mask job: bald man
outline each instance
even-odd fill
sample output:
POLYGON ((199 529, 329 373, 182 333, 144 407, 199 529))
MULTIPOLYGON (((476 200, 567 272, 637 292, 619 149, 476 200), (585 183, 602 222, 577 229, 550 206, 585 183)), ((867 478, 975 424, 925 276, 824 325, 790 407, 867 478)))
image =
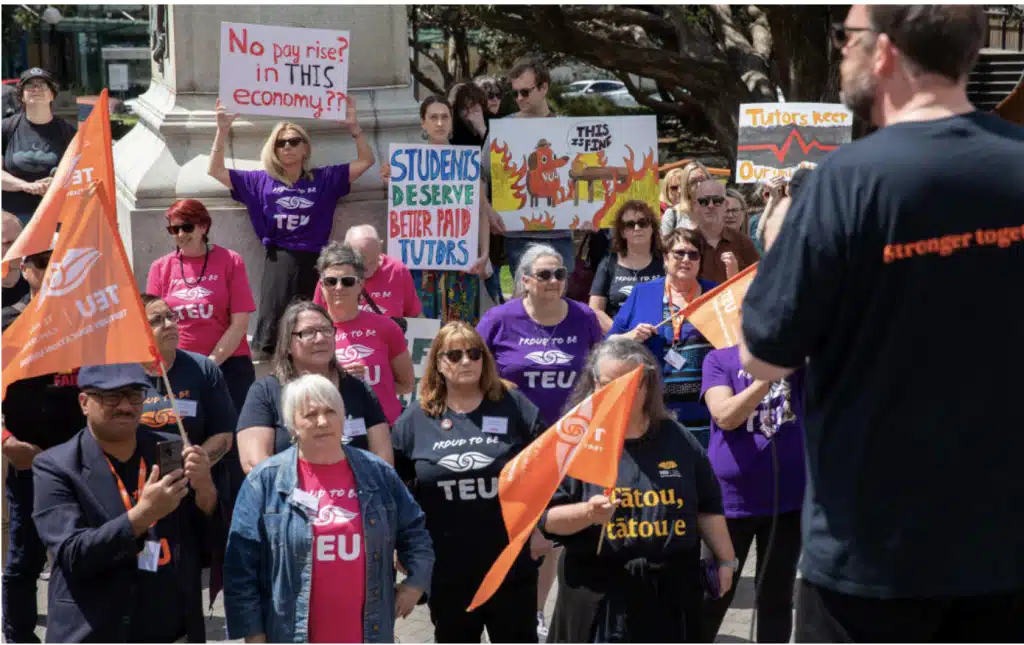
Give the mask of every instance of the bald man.
MULTIPOLYGON (((12 261, 8 272, 2 282, 2 306, 7 307, 15 304, 22 300, 29 291, 29 285, 25 280, 20 271, 21 261, 17 259, 12 261)), ((21 221, 13 214, 3 210, 2 219, 2 253, 0 259, 6 254, 22 231, 21 221)))
MULTIPOLYGON (((365 281, 363 297, 360 308, 392 317, 420 317, 422 309, 410 271, 403 263, 382 253, 383 243, 374 227, 368 224, 352 226, 346 233, 344 241, 360 254, 365 266, 365 281)), ((321 288, 316 288, 314 302, 326 308, 326 301, 321 288)))

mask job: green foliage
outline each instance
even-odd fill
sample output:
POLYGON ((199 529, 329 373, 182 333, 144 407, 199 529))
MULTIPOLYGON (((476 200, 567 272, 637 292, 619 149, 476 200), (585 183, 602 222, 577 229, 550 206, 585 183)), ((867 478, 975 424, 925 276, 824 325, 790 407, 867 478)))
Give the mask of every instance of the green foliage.
POLYGON ((566 97, 562 95, 565 90, 565 85, 552 83, 548 96, 549 102, 560 115, 575 117, 645 115, 653 113, 647 108, 642 106, 636 107, 621 107, 604 96, 580 96, 566 97))

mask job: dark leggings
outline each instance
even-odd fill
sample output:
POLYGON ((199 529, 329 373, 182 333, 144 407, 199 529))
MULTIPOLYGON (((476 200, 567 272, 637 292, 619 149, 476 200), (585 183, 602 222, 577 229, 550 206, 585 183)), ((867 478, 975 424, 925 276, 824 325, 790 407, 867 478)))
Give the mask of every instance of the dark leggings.
POLYGON ((270 246, 266 252, 266 259, 260 286, 260 298, 257 323, 253 339, 253 348, 271 355, 276 347, 278 323, 283 311, 291 301, 298 299, 312 299, 318 278, 315 266, 318 254, 313 252, 294 251, 270 246))
MULTIPOLYGON (((756 606, 757 616, 756 642, 781 643, 789 642, 792 625, 793 595, 797 564, 801 546, 801 512, 797 510, 780 514, 776 519, 776 526, 770 554, 766 554, 773 517, 769 516, 734 518, 727 518, 728 529, 741 571, 754 540, 757 548, 756 579, 760 585, 756 606)), ((701 642, 713 642, 734 596, 739 579, 738 571, 730 591, 722 598, 704 600, 701 642)))
POLYGON ((486 627, 490 643, 537 643, 536 619, 537 605, 537 576, 534 570, 528 575, 520 575, 517 579, 504 581, 491 599, 472 612, 466 611, 476 589, 472 588, 447 589, 443 587, 435 588, 428 600, 431 618, 435 628, 435 643, 479 643, 486 627))

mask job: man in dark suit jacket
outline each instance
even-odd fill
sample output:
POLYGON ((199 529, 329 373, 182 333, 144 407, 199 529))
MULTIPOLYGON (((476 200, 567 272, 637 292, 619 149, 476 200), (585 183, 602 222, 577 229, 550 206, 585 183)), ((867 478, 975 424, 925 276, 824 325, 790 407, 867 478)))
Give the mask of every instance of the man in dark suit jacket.
POLYGON ((217 492, 210 475, 210 460, 200 446, 189 446, 182 451, 183 469, 160 474, 157 443, 178 438, 139 426, 148 379, 140 364, 85 366, 79 371, 80 403, 89 425, 70 440, 43 452, 34 461, 34 521, 44 545, 54 558, 48 593, 48 615, 46 640, 50 642, 172 642, 187 637, 189 642, 205 642, 200 575, 203 555, 216 529, 217 492))

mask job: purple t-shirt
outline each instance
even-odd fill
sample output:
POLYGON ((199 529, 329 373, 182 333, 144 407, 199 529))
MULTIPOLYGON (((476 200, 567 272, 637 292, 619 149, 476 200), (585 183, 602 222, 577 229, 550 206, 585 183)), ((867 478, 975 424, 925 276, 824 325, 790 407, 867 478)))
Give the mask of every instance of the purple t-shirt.
POLYGON ((269 176, 265 170, 229 170, 232 186, 232 197, 246 206, 255 231, 265 248, 271 244, 284 249, 319 253, 328 242, 332 227, 336 202, 350 192, 349 164, 342 164, 312 169, 313 180, 302 178, 290 187, 269 176))
MULTIPOLYGON (((778 512, 788 512, 801 508, 804 494, 805 476, 803 406, 804 369, 801 369, 771 386, 769 393, 743 425, 731 431, 724 431, 712 420, 708 455, 722 490, 724 508, 726 517, 750 517, 771 515, 773 511, 774 477, 770 444, 774 442, 779 472, 778 512)), ((711 351, 704 360, 701 398, 710 388, 728 385, 736 395, 749 387, 755 379, 742 369, 738 346, 711 351)))
POLYGON ((484 315, 477 328, 495 359, 499 375, 516 384, 523 393, 540 411, 543 420, 548 427, 561 418, 564 406, 575 385, 590 349, 601 340, 601 329, 595 314, 584 304, 567 299, 568 312, 564 320, 555 326, 541 326, 528 316, 521 298, 516 298, 504 304, 492 308, 484 315))

